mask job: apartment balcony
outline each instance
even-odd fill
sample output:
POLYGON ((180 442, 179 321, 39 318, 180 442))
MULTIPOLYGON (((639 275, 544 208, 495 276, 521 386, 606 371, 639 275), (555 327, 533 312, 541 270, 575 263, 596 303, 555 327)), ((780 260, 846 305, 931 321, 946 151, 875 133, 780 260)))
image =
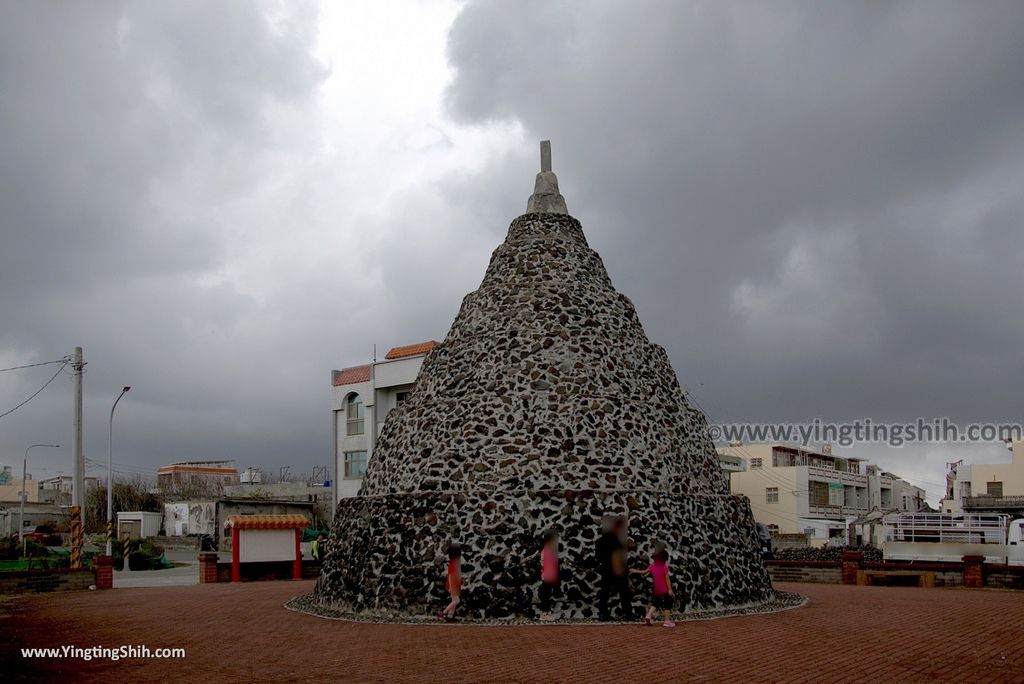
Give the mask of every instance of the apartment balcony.
POLYGON ((977 496, 964 497, 962 501, 962 506, 965 511, 998 511, 1003 512, 1020 511, 1024 511, 1024 496, 1003 496, 979 495, 977 496))
POLYGON ((816 517, 842 519, 846 517, 854 517, 862 515, 868 511, 867 506, 843 505, 824 505, 808 504, 809 516, 816 517))
POLYGON ((808 468, 808 476, 812 479, 820 481, 837 482, 847 485, 858 487, 868 487, 868 476, 863 474, 852 473, 825 468, 810 466, 808 468))

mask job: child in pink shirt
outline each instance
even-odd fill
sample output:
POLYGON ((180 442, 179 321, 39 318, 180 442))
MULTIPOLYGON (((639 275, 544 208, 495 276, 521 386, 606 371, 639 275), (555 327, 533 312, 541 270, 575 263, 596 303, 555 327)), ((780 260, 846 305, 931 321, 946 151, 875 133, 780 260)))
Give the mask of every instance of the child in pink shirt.
POLYGON ((540 556, 541 574, 541 585, 539 591, 541 613, 540 620, 549 621, 553 619, 551 611, 551 600, 553 592, 558 588, 560 579, 558 549, 559 535, 556 530, 548 530, 544 535, 540 556))
POLYGON ((663 544, 657 544, 653 555, 651 564, 644 570, 630 570, 635 574, 649 574, 652 578, 653 589, 652 600, 643 621, 649 626, 653 624, 652 619, 655 610, 659 609, 663 610, 663 627, 675 627, 675 623, 671 619, 671 612, 674 595, 671 584, 667 550, 663 544))

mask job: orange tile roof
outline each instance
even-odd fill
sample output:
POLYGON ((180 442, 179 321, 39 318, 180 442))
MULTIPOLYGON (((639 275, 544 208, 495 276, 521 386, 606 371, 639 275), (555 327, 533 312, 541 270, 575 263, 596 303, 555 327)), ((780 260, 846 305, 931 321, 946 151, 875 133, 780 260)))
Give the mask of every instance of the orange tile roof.
POLYGON ((385 360, 390 360, 425 354, 437 347, 439 343, 433 340, 428 341, 416 344, 396 347, 389 350, 385 356, 385 360))
POLYGON ((263 515, 258 514, 254 515, 230 515, 225 522, 225 527, 243 529, 303 529, 309 526, 309 521, 305 516, 298 514, 263 515))
POLYGON ((370 380, 371 376, 371 365, 361 366, 343 369, 338 373, 333 384, 336 386, 366 382, 370 380))

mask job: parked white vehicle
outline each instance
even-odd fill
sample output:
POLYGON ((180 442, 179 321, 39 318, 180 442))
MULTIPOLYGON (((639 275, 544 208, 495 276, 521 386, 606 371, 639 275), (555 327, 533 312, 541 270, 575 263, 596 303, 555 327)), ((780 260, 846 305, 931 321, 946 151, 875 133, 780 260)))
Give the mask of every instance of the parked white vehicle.
POLYGON ((955 516, 947 514, 909 514, 898 516, 894 522, 892 539, 882 544, 885 560, 930 561, 959 562, 965 554, 983 556, 988 563, 1024 566, 1024 517, 1012 520, 1006 515, 971 515, 955 516))

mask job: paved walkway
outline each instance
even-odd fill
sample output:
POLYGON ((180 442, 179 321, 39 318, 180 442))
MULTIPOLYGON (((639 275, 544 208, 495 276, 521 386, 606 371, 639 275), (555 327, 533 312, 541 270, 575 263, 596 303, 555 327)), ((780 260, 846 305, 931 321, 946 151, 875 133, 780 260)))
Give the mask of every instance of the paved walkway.
POLYGON ((177 567, 160 570, 134 571, 114 571, 114 589, 128 588, 195 585, 199 583, 198 552, 193 550, 181 550, 171 549, 164 554, 168 560, 181 565, 177 567))
POLYGON ((497 682, 548 681, 625 683, 635 681, 913 682, 917 681, 1024 682, 1024 592, 781 584, 778 588, 808 595, 808 606, 781 613, 682 624, 674 630, 639 626, 548 626, 508 627, 370 625, 331 621, 286 611, 281 604, 291 596, 312 590, 312 582, 274 582, 129 589, 41 596, 0 602, 0 662, 7 663, 4 680, 44 681, 70 677, 69 681, 134 681, 296 682, 314 680, 372 682, 497 682), (66 645, 186 647, 187 658, 175 660, 25 660, 19 648, 66 645))

